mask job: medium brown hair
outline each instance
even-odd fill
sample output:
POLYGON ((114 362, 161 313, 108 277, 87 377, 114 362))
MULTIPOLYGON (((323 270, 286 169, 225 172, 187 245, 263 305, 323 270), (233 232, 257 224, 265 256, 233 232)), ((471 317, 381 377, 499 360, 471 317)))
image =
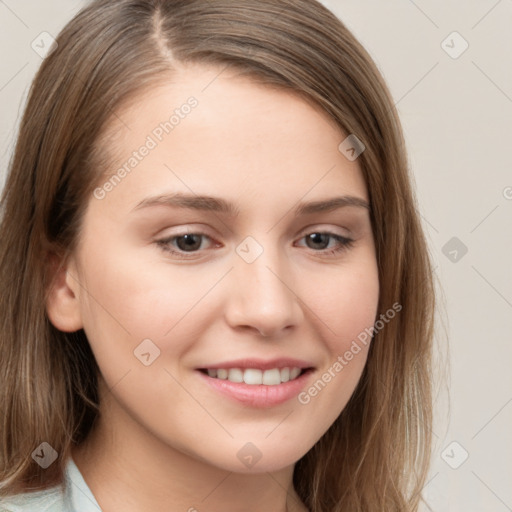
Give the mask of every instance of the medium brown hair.
POLYGON ((388 88, 370 56, 340 20, 315 0, 94 0, 59 33, 57 47, 44 61, 33 82, 1 200, 0 251, 0 373, 5 377, 0 390, 0 497, 62 483, 64 462, 73 444, 85 440, 98 413, 97 377, 99 370, 82 329, 74 333, 61 332, 51 325, 44 307, 51 278, 50 254, 69 255, 76 245, 85 208, 101 173, 108 169, 108 156, 101 150, 102 130, 126 101, 147 88, 172 77, 173 65, 188 62, 229 67, 261 82, 294 91, 321 107, 345 134, 355 134, 367 149, 357 158, 368 188, 380 283, 378 317, 397 303, 402 306, 400 313, 373 336, 365 369, 351 400, 329 430, 295 466, 293 482, 299 495, 311 512, 362 511, 417 511, 428 469, 431 441, 431 350, 433 334, 434 296, 430 258, 416 208, 400 122, 388 88), (32 451, 45 440, 60 454, 57 462, 43 470, 31 458, 32 451))

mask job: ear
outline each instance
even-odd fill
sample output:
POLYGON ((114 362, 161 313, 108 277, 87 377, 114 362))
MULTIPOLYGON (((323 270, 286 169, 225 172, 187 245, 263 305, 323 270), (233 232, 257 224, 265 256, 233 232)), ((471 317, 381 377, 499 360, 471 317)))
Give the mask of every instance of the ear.
POLYGON ((46 300, 46 311, 52 325, 61 331, 66 332, 73 332, 81 329, 83 325, 79 297, 79 285, 77 281, 76 267, 72 258, 64 260, 52 252, 48 254, 48 267, 50 275, 50 282, 46 300))

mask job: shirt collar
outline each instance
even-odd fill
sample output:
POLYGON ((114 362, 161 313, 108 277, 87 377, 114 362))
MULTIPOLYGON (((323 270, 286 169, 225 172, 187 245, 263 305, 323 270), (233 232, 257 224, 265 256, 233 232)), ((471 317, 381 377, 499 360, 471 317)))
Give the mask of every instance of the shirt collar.
POLYGON ((91 512, 102 512, 100 507, 71 456, 68 459, 65 470, 66 486, 66 495, 65 493, 66 506, 70 511, 91 512))

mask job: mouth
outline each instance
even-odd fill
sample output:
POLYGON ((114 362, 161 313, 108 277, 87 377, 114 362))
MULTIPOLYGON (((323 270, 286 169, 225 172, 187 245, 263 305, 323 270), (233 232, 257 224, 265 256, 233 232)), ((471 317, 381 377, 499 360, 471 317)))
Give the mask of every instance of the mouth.
POLYGON ((301 368, 294 366, 289 367, 265 369, 251 368, 200 368, 199 371, 213 379, 224 380, 234 383, 243 383, 250 386, 256 386, 260 385, 267 386, 277 386, 297 379, 306 373, 312 371, 314 368, 301 368))
POLYGON ((196 373, 207 386, 216 393, 249 407, 260 408, 271 408, 292 400, 307 386, 316 370, 310 361, 287 357, 270 359, 254 358, 245 358, 202 365, 196 368, 196 373))
POLYGON ((206 385, 215 392, 246 407, 265 409, 275 407, 290 401, 298 395, 308 384, 315 370, 313 367, 301 368, 293 366, 290 367, 261 369, 257 368, 243 368, 239 367, 225 368, 204 368, 198 369, 197 373, 206 385))

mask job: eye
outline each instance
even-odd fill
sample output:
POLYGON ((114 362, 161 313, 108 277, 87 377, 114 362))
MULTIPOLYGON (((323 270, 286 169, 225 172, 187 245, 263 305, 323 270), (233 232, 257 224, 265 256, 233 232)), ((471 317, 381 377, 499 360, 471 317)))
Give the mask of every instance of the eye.
POLYGON ((327 256, 336 254, 346 250, 353 246, 354 240, 348 238, 331 232, 313 232, 302 238, 306 240, 308 247, 315 249, 315 252, 322 252, 327 256), (334 240, 335 244, 334 248, 329 248, 329 239, 334 240))
POLYGON ((205 238, 211 241, 212 239, 205 234, 201 233, 183 233, 185 234, 171 236, 160 240, 157 240, 156 243, 161 249, 183 259, 194 257, 196 252, 201 249, 203 249, 201 241, 205 238), (178 250, 172 248, 176 246, 178 250), (189 255, 186 253, 192 253, 189 255))

